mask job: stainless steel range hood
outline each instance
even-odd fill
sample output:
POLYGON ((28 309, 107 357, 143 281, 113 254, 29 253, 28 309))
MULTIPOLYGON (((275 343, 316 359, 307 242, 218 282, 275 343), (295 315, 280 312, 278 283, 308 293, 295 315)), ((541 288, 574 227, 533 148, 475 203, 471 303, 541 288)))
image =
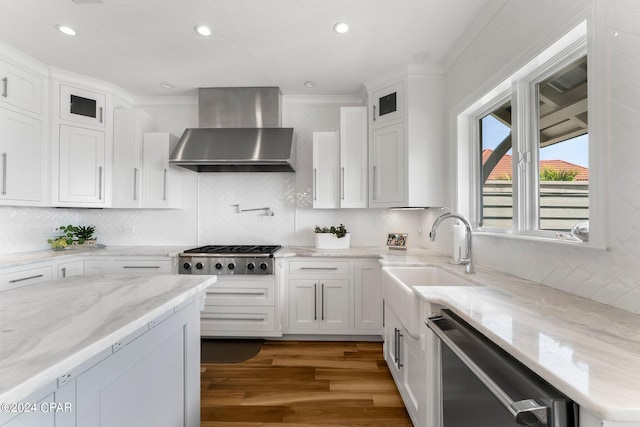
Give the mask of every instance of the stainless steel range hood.
POLYGON ((247 88, 199 88, 199 128, 186 129, 176 146, 170 157, 170 163, 200 172, 294 172, 295 154, 295 147, 293 139, 293 128, 281 128, 281 96, 280 89, 276 87, 251 87, 247 88))

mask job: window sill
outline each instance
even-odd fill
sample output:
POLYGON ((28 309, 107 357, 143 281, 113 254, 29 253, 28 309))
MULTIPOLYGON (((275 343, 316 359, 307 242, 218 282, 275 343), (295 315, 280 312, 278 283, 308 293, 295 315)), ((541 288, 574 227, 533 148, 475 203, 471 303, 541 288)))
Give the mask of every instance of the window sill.
POLYGON ((514 234, 509 231, 502 232, 496 231, 485 231, 473 230, 473 236, 484 236, 492 238, 503 238, 547 244, 569 246, 577 248, 604 251, 608 250, 605 244, 594 242, 583 242, 574 240, 557 238, 558 237, 551 237, 521 234, 514 234))

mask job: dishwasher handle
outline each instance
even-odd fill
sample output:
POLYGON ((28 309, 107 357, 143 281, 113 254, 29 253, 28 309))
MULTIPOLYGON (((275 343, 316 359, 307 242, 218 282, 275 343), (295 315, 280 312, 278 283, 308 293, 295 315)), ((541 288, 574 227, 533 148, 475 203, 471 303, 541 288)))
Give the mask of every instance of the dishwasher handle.
POLYGON ((427 320, 426 324, 434 333, 460 360, 487 388, 508 411, 514 418, 516 423, 527 426, 548 426, 548 407, 540 404, 535 399, 528 399, 515 401, 490 378, 470 357, 447 336, 435 321, 443 319, 442 317, 435 317, 427 320))

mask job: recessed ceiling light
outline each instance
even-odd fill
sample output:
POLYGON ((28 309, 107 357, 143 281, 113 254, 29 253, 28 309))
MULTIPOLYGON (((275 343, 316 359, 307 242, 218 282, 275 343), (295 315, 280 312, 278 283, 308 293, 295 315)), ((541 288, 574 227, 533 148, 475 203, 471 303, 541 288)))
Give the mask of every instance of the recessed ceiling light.
POLYGON ((333 28, 334 31, 340 34, 343 34, 349 31, 349 26, 347 23, 343 22, 339 22, 335 24, 333 28))
POLYGON ((63 25, 59 24, 55 26, 56 29, 66 35, 73 36, 74 36, 77 34, 75 30, 72 28, 66 25, 63 25))
POLYGON ((160 82, 160 86, 161 86, 166 89, 171 89, 174 87, 170 84, 165 82, 160 82))
POLYGON ((212 33, 211 29, 205 25, 197 25, 194 27, 194 31, 200 35, 206 37, 211 35, 212 33))
POLYGON ((309 88, 314 88, 316 85, 317 84, 313 81, 308 81, 304 82, 304 85, 309 88))

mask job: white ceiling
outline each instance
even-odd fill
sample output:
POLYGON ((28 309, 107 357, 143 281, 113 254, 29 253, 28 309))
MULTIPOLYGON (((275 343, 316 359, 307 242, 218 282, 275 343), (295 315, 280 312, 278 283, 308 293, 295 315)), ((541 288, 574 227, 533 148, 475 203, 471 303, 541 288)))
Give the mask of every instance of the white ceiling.
POLYGON ((240 86, 280 86, 284 94, 350 95, 359 93, 362 82, 412 62, 416 53, 429 52, 428 63, 440 63, 489 0, 104 0, 97 4, 77 4, 70 0, 2 0, 0 19, 0 40, 49 65, 114 83, 137 96, 194 94, 197 87, 240 86), (206 38, 197 35, 192 28, 201 22, 213 28, 213 36, 206 38), (55 24, 67 24, 79 32, 74 38, 55 31, 55 24), (341 36, 332 31, 333 24, 340 21, 349 22, 351 31, 341 36), (312 89, 306 88, 303 82, 314 80, 318 85, 312 89), (170 83, 175 88, 167 90, 159 86, 162 81, 170 83))

